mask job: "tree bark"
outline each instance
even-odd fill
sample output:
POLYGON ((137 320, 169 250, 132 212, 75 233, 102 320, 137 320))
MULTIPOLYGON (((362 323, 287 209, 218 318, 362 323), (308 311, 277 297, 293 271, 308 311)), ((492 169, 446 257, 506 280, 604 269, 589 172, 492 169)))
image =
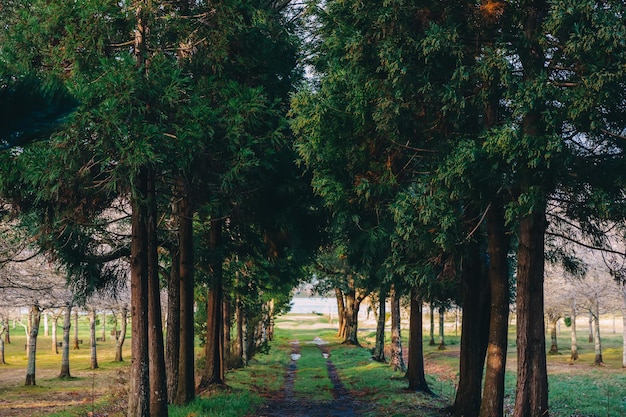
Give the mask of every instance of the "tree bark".
POLYGON ((58 354, 57 337, 57 335, 58 315, 54 314, 52 319, 51 344, 51 350, 53 354, 58 354))
POLYGON ((116 334, 116 347, 115 362, 123 362, 122 350, 125 339, 127 328, 127 321, 128 309, 126 305, 124 305, 121 310, 121 317, 120 330, 119 335, 116 334))
POLYGON ((79 319, 78 310, 74 310, 74 328, 73 349, 78 351, 79 347, 78 324, 79 319))
POLYGON ((404 362, 403 353, 401 334, 400 300, 400 297, 394 285, 391 292, 391 357, 390 364, 393 371, 397 371, 406 372, 406 366, 404 362))
POLYGON ((595 311, 593 315, 594 319, 594 350, 595 354, 594 363, 596 365, 604 365, 603 359, 600 332, 599 313, 600 315, 599 306, 599 300, 597 296, 595 301, 596 301, 595 311))
POLYGON ((465 416, 476 416, 480 413, 482 380, 485 357, 489 339, 490 307, 489 282, 480 262, 482 258, 479 243, 473 242, 468 245, 468 252, 463 260, 461 274, 463 312, 462 317, 462 327, 460 347, 459 384, 454 405, 454 415, 458 417, 465 416))
MULTIPOLYGON (((147 193, 147 182, 145 169, 141 169, 136 178, 136 189, 131 201, 132 207, 131 221, 132 225, 131 250, 130 262, 131 266, 131 316, 132 324, 130 386, 129 397, 128 417, 149 417, 150 400, 148 340, 148 256, 147 227, 146 223, 147 215, 147 208, 144 200, 147 193)), ((137 8, 138 22, 137 37, 141 37, 144 31, 141 7, 137 8)), ((139 41, 138 47, 143 51, 143 41, 139 41)))
POLYGON ((63 329, 62 352, 62 359, 61 370, 58 378, 70 378, 71 376, 70 372, 69 349, 70 340, 71 322, 71 318, 72 304, 68 302, 65 307, 64 322, 63 329))
POLYGON ((26 378, 25 383, 26 386, 36 385, 36 350, 37 338, 39 330, 41 314, 41 310, 37 304, 31 305, 29 322, 31 323, 29 331, 29 336, 27 346, 28 357, 26 378))
POLYGON ((348 291, 345 292, 345 298, 344 321, 345 335, 342 343, 356 346, 360 346, 358 339, 358 316, 361 303, 364 297, 361 295, 357 295, 354 279, 351 275, 348 279, 348 291))
POLYGON ((433 346, 436 344, 435 339, 435 332, 434 327, 435 329, 434 311, 435 307, 433 302, 432 301, 429 305, 430 317, 430 335, 429 346, 433 346))
POLYGON ((550 328, 551 346, 549 352, 551 354, 559 354, 558 346, 557 331, 557 323, 560 318, 557 314, 548 314, 548 319, 550 324, 550 328))
POLYGON ((181 405, 187 404, 195 398, 194 329, 194 261, 193 219, 194 209, 188 184, 181 178, 178 186, 179 200, 177 210, 179 222, 179 239, 180 261, 179 265, 180 283, 180 339, 178 388, 174 400, 174 404, 181 405))
POLYGON ((545 340, 543 279, 544 273, 544 242, 546 223, 544 207, 537 207, 535 211, 521 219, 519 227, 518 264, 517 279, 517 357, 518 361, 516 399, 513 417, 546 417, 548 413, 548 391, 545 340))
POLYGON ((90 309, 89 313, 90 335, 90 369, 94 370, 95 369, 99 368, 97 359, 96 336, 96 322, 97 314, 95 309, 90 309))
POLYGON ((0 321, 0 365, 4 365, 6 364, 5 357, 5 333, 8 329, 8 325, 7 321, 3 318, 1 318, 0 321))
POLYGON ((439 334, 440 342, 439 340, 438 350, 445 350, 446 345, 445 342, 445 307, 441 306, 438 311, 439 313, 439 334))
POLYGON ((212 220, 210 226, 209 245, 212 251, 213 259, 212 258, 213 281, 207 297, 207 338, 205 354, 205 367, 200 386, 205 388, 211 385, 224 385, 224 366, 223 361, 224 357, 223 350, 224 343, 223 330, 223 316, 222 261, 220 253, 222 226, 222 220, 212 220))
POLYGON ((499 204, 494 204, 487 217, 489 266, 490 309, 489 324, 489 334, 484 385, 483 392, 489 394, 482 397, 480 412, 480 417, 502 417, 504 413, 504 388, 506 361, 508 342, 509 300, 509 276, 508 255, 510 244, 510 239, 506 233, 503 206, 499 204))
POLYGON ((418 391, 433 395, 433 393, 429 387, 425 378, 423 350, 423 329, 422 306, 423 302, 416 288, 411 289, 410 311, 410 323, 409 346, 408 368, 406 375, 408 382, 408 389, 411 391, 418 391))
POLYGON ((224 360, 223 358, 224 365, 224 369, 228 369, 228 365, 231 361, 231 327, 232 325, 231 302, 230 298, 225 291, 223 294, 223 344, 224 360))
POLYGON ((4 335, 7 330, 9 326, 9 325, 3 318, 1 319, 0 320, 0 365, 6 365, 6 361, 4 359, 4 335))
POLYGON ((338 331, 337 336, 343 339, 345 338, 345 305, 344 301, 343 292, 338 287, 334 289, 337 302, 338 312, 338 331))
POLYGON ((180 334, 178 330, 180 327, 180 290, 181 286, 179 270, 179 254, 178 245, 174 245, 175 247, 171 249, 171 269, 168 278, 168 284, 167 288, 168 294, 167 319, 166 348, 166 356, 165 354, 166 366, 167 384, 168 402, 173 404, 178 387, 179 370, 178 366, 180 351, 180 334))
POLYGON ((163 334, 159 278, 157 222, 157 207, 155 185, 155 173, 151 168, 147 175, 147 237, 148 303, 148 343, 150 398, 150 417, 167 417, 168 413, 167 405, 168 401, 166 381, 163 334))
POLYGON ((572 303, 571 326, 571 350, 570 361, 576 361, 579 357, 577 346, 577 330, 576 326, 577 312, 576 298, 573 298, 572 303))
POLYGON ((385 347, 385 340, 386 298, 386 290, 381 288, 379 292, 379 308, 377 322, 377 329, 376 334, 375 347, 372 354, 372 359, 379 362, 386 362, 384 349, 385 347))

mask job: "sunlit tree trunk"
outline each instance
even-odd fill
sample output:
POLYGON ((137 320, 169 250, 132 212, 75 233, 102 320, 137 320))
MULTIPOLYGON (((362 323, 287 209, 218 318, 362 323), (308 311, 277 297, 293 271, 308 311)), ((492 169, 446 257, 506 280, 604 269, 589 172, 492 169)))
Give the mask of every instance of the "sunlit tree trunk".
POLYGON ((336 298, 337 302, 338 314, 338 331, 337 336, 341 338, 345 338, 346 333, 345 322, 345 305, 344 301, 343 292, 338 288, 334 288, 336 298))
POLYGON ((439 334, 440 342, 439 340, 438 350, 445 350, 445 334, 444 336, 445 330, 445 307, 441 306, 440 308, 439 306, 439 334))
POLYGON ((99 368, 97 359, 96 336, 96 320, 97 314, 95 309, 91 309, 89 312, 90 334, 90 369, 95 369, 99 368))
POLYGON ((122 351, 125 339, 127 328, 127 322, 128 308, 124 305, 121 310, 120 330, 118 335, 116 331, 116 338, 115 361, 117 362, 122 362, 123 358, 122 351))
POLYGON ((78 351, 79 347, 79 340, 78 327, 78 323, 79 319, 78 310, 74 310, 74 328, 73 349, 78 351))
POLYGON ((559 354, 558 348, 557 329, 557 323, 560 318, 560 315, 551 311, 547 313, 548 320, 550 325, 550 329, 551 345, 549 352, 551 354, 559 354))
POLYGON ((385 344, 385 335, 386 297, 386 290, 381 288, 379 292, 378 302, 379 300, 377 323, 377 327, 375 345, 372 356, 373 359, 379 362, 385 362, 385 354, 384 350, 385 344))
POLYGON ((41 313, 39 306, 35 304, 31 306, 29 317, 30 326, 29 331, 29 336, 27 344, 28 357, 26 378, 25 382, 25 386, 36 385, 36 380, 35 376, 36 370, 36 346, 40 323, 41 313))
POLYGON ((593 314, 594 332, 594 349, 595 353, 594 364, 597 365, 604 365, 603 358, 600 332, 599 313, 600 315, 599 306, 599 300, 596 296, 595 305, 595 310, 593 314))
POLYGON ((577 346, 577 326, 576 328, 577 311, 576 298, 572 298, 571 331, 571 353, 570 360, 574 361, 579 358, 577 346))
POLYGON ((406 372, 406 367, 404 361, 401 334, 401 323, 400 300, 400 296, 394 286, 391 291, 391 356, 390 363, 392 370, 397 371, 406 372))
POLYGON ((57 328, 59 316, 55 314, 52 318, 51 340, 51 352, 54 354, 58 354, 57 335, 57 328))
POLYGON ((63 329, 62 352, 62 359, 61 370, 58 378, 67 378, 71 377, 70 371, 69 350, 70 341, 71 321, 72 303, 67 303, 65 307, 63 329))

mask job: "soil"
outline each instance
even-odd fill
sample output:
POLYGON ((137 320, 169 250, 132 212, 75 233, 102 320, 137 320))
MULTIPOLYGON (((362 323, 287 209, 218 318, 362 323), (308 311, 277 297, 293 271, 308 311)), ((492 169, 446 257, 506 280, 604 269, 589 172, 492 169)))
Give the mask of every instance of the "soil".
POLYGON ((299 342, 292 342, 291 360, 286 370, 285 379, 285 384, 280 395, 273 400, 268 402, 264 407, 257 411, 257 416, 262 417, 356 417, 361 415, 363 411, 363 405, 354 399, 350 393, 344 386, 331 359, 331 351, 326 343, 316 337, 316 343, 325 359, 328 375, 333 387, 332 391, 333 401, 314 401, 294 395, 293 388, 297 372, 297 363, 300 353, 299 342))

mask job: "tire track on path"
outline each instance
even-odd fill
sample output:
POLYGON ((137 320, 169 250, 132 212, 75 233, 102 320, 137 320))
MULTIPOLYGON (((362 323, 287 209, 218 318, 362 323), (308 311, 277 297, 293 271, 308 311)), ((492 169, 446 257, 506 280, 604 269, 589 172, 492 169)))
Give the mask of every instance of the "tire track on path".
POLYGON ((329 378, 333 387, 332 391, 333 401, 313 401, 294 395, 294 387, 297 376, 297 362, 300 357, 300 345, 298 341, 291 342, 291 360, 286 370, 285 381, 282 391, 275 399, 271 400, 257 412, 259 417, 359 417, 358 404, 342 383, 336 368, 330 358, 330 350, 327 343, 316 337, 313 342, 317 345, 326 360, 326 366, 329 378))

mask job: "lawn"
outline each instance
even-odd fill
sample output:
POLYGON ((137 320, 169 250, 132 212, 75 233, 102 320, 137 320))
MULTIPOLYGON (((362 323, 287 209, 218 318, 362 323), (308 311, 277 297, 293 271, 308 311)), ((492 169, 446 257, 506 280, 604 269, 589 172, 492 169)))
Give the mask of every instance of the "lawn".
MULTIPOLYGON (((302 355, 293 389, 293 396, 313 401, 328 401, 331 396, 331 385, 325 370, 325 362, 313 340, 316 336, 328 342, 332 353, 331 358, 345 387, 349 389, 354 399, 365 405, 363 415, 367 417, 382 416, 406 416, 441 417, 454 398, 458 377, 459 336, 455 334, 452 323, 447 323, 446 350, 428 345, 428 332, 425 332, 425 362, 427 378, 431 387, 437 394, 437 398, 405 391, 407 385, 402 373, 394 372, 386 365, 370 361, 370 349, 373 345, 375 332, 371 321, 362 323, 359 336, 363 347, 343 346, 335 335, 337 327, 322 315, 295 316, 287 315, 277 320, 276 337, 268 354, 257 355, 246 368, 228 371, 226 375, 227 386, 210 392, 202 392, 194 402, 186 407, 170 407, 170 415, 177 417, 200 416, 223 417, 252 416, 263 403, 280 397, 286 368, 290 360, 291 341, 298 340, 302 355)), ((0 366, 0 415, 4 417, 32 416, 65 417, 105 414, 111 417, 123 416, 126 403, 130 340, 126 342, 124 350, 126 362, 114 363, 114 339, 98 342, 99 369, 89 370, 88 328, 86 318, 81 318, 79 337, 85 342, 78 350, 70 350, 72 379, 58 379, 62 355, 51 353, 51 338, 42 334, 38 339, 37 368, 37 386, 24 387, 26 363, 24 331, 19 327, 12 329, 11 344, 6 345, 5 358, 9 364, 0 366)), ((626 372, 621 368, 622 347, 621 328, 615 334, 608 323, 603 330, 603 350, 605 366, 593 366, 594 357, 593 344, 588 342, 586 332, 579 332, 579 360, 574 364, 569 359, 570 330, 563 325, 559 339, 560 355, 548 355, 551 417, 590 416, 626 416, 626 372)), ((506 380, 508 410, 513 406, 515 385, 515 335, 512 326, 509 341, 508 372, 506 380)))

